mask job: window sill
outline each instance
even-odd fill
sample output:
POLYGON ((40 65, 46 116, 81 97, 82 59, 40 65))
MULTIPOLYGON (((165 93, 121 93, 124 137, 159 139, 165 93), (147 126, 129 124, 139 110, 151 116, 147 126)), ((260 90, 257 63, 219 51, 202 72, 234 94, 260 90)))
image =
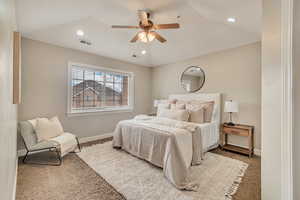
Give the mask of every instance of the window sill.
POLYGON ((116 109, 112 109, 96 110, 84 110, 72 111, 67 113, 67 117, 85 116, 94 115, 102 115, 109 114, 124 113, 133 112, 133 108, 121 108, 116 109))

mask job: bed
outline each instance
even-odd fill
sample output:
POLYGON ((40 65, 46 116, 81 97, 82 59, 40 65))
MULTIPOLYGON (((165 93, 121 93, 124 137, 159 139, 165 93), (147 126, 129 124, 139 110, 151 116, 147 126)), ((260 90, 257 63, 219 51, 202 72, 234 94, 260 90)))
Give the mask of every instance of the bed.
POLYGON ((191 94, 187 94, 171 95, 170 94, 169 99, 175 99, 187 101, 192 100, 210 101, 214 101, 215 103, 211 121, 210 123, 198 124, 198 125, 202 130, 202 144, 203 152, 206 152, 219 146, 220 135, 221 113, 221 94, 219 93, 193 93, 191 94))
POLYGON ((220 145, 219 144, 220 110, 221 94, 217 93, 211 94, 202 93, 198 94, 170 95, 168 99, 174 99, 186 101, 194 100, 207 101, 214 101, 214 106, 210 123, 205 123, 199 124, 158 117, 142 116, 138 116, 130 120, 124 120, 118 123, 115 130, 113 140, 113 147, 120 148, 137 157, 145 160, 163 169, 163 172, 166 177, 173 185, 179 189, 192 190, 196 191, 198 186, 189 175, 191 165, 198 165, 202 163, 204 153, 220 145))

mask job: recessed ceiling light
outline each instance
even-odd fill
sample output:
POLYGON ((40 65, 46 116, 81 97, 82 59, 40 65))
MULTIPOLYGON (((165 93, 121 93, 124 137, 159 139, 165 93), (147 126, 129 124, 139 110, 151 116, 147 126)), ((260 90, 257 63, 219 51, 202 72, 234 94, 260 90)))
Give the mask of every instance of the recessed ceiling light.
POLYGON ((142 50, 141 53, 144 55, 147 53, 146 50, 142 50))
POLYGON ((236 22, 236 18, 230 17, 226 19, 228 20, 227 21, 231 23, 235 23, 236 22))
POLYGON ((81 30, 77 30, 76 32, 77 36, 84 36, 84 32, 81 30))

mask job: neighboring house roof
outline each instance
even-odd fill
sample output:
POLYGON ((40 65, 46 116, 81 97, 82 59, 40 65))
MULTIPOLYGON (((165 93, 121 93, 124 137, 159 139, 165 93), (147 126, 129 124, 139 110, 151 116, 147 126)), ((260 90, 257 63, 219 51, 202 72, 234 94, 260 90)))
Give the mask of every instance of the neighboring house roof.
POLYGON ((96 94, 96 95, 100 95, 100 93, 94 89, 90 87, 86 88, 84 90, 80 90, 80 91, 74 94, 73 93, 73 97, 80 95, 82 93, 84 92, 82 91, 90 90, 96 94))
MULTIPOLYGON (((98 81, 90 80, 84 80, 84 81, 78 84, 73 86, 73 87, 77 92, 72 96, 76 96, 80 94, 84 91, 87 90, 91 90, 97 95, 101 95, 101 93, 103 90, 102 88, 104 87, 103 84, 96 82, 98 81)), ((109 92, 116 93, 116 95, 120 95, 120 92, 116 91, 109 87, 105 87, 106 94, 107 93, 109 92)))

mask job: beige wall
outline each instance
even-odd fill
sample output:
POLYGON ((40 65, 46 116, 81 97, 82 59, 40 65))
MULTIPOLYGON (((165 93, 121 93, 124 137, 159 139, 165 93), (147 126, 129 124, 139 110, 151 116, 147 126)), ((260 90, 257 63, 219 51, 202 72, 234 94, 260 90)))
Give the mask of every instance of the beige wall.
POLYGON ((101 134, 110 133, 114 130, 117 122, 124 119, 128 119, 139 113, 146 113, 150 112, 152 103, 151 100, 151 69, 149 68, 123 62, 75 50, 60 47, 24 38, 22 40, 22 103, 19 109, 19 120, 27 120, 32 118, 44 116, 48 117, 57 115, 61 121, 65 130, 73 133, 80 137, 87 137, 101 134), (68 61, 119 69, 135 73, 135 104, 133 113, 122 113, 100 114, 86 116, 66 117, 67 107, 67 69, 68 61))
POLYGON ((15 21, 14 5, 14 1, 8 0, 2 0, 0 3, 0 199, 7 200, 13 200, 15 195, 15 182, 17 162, 16 144, 17 120, 17 106, 12 104, 13 101, 12 96, 13 87, 12 74, 12 69, 13 37, 13 31, 16 30, 15 21))
POLYGON ((281 199, 281 104, 282 97, 281 92, 282 79, 281 62, 281 24, 280 26, 281 16, 281 0, 263 0, 263 23, 262 46, 262 133, 262 158, 261 163, 262 199, 270 200, 277 200, 281 199))
MULTIPOLYGON (((206 81, 203 87, 200 91, 206 93, 218 92, 223 94, 223 101, 231 99, 239 102, 240 112, 233 118, 235 122, 253 125, 255 126, 255 148, 260 149, 261 143, 261 114, 260 116, 261 108, 261 50, 260 52, 261 47, 260 43, 256 43, 248 45, 210 54, 180 62, 159 67, 153 70, 153 99, 166 98, 171 94, 185 93, 179 81, 182 73, 188 66, 194 65, 198 65, 202 67, 206 75, 206 81)), ((247 141, 243 138, 235 137, 231 137, 229 141, 232 143, 240 145, 247 145, 247 141)), ((228 115, 223 113, 223 121, 228 121, 228 115)))
MULTIPOLYGON (((187 67, 191 65, 198 65, 202 66, 206 74, 206 82, 201 92, 222 92, 224 100, 229 99, 237 100, 240 104, 240 113, 234 116, 234 120, 239 123, 251 124, 255 126, 255 148, 260 150, 260 88, 261 84, 260 79, 260 43, 256 43, 237 48, 211 54, 203 56, 193 59, 152 69, 118 61, 70 49, 59 47, 44 43, 23 38, 22 43, 22 103, 19 109, 19 120, 25 120, 40 116, 48 116, 58 115, 61 120, 66 131, 70 131, 81 137, 87 137, 112 132, 117 122, 123 119, 128 119, 138 113, 147 113, 151 110, 153 98, 165 98, 170 94, 185 93, 179 82, 181 73, 187 67), (66 117, 67 103, 67 65, 68 61, 83 63, 131 71, 135 73, 135 113, 100 114, 87 116, 71 117, 66 117)), ((235 137, 231 137, 229 142, 240 145, 247 145, 247 141, 242 138, 235 137)), ((229 115, 223 115, 223 121, 227 121, 229 115)))

